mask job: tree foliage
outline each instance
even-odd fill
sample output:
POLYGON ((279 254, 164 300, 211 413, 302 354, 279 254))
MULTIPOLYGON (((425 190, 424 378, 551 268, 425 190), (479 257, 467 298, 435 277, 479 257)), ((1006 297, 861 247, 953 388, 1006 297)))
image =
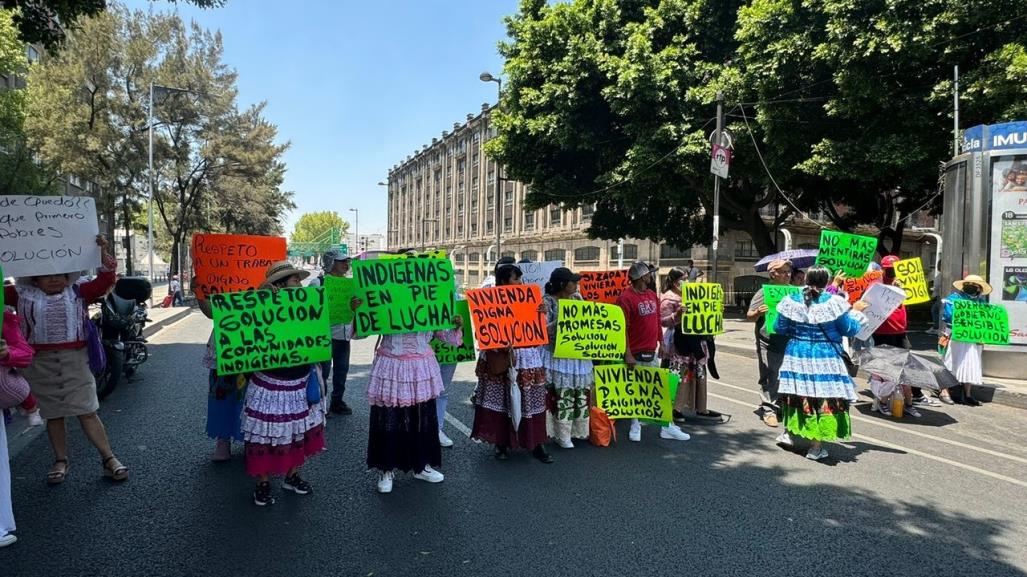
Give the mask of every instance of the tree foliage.
POLYGON ((730 178, 722 183, 722 227, 747 231, 762 254, 775 250, 774 230, 798 210, 822 209, 842 230, 869 223, 885 228, 920 206, 937 209, 938 163, 951 157, 951 68, 958 63, 964 76, 963 125, 999 121, 1027 113, 1021 93, 1027 74, 1027 23, 1014 0, 986 0, 970 3, 948 0, 580 0, 552 5, 542 0, 522 0, 519 13, 507 20, 510 40, 499 47, 507 62, 505 90, 496 119, 501 135, 489 143, 489 151, 508 167, 509 176, 532 184, 528 204, 537 208, 552 203, 568 207, 597 203, 589 233, 596 238, 644 237, 683 247, 708 243, 711 231, 713 177, 709 173, 709 143, 717 91, 726 94, 727 129, 734 134, 735 153, 730 178), (766 223, 759 209, 780 203, 784 207, 776 222, 766 223), (793 204, 784 204, 778 185, 793 204))
POLYGON ((290 236, 290 242, 297 243, 327 242, 331 239, 330 232, 333 228, 338 229, 340 238, 344 238, 348 232, 348 222, 344 221, 336 211, 305 212, 297 221, 290 236))

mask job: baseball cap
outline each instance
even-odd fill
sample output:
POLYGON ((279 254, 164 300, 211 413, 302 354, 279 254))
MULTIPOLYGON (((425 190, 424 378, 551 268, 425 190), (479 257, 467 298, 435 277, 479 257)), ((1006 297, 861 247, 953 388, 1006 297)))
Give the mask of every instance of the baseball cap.
POLYGON ((564 283, 572 281, 577 282, 581 279, 581 275, 573 273, 571 270, 565 267, 558 267, 551 272, 550 283, 564 283))
POLYGON ((341 261, 350 260, 353 258, 347 253, 343 253, 338 249, 330 249, 324 253, 322 261, 324 268, 330 268, 335 261, 341 261))
POLYGON ((651 273, 648 265, 643 261, 637 261, 629 268, 629 278, 632 280, 637 280, 651 273))
POLYGON ((882 268, 894 268, 894 265, 900 260, 898 256, 893 255, 889 255, 882 258, 881 263, 882 268))

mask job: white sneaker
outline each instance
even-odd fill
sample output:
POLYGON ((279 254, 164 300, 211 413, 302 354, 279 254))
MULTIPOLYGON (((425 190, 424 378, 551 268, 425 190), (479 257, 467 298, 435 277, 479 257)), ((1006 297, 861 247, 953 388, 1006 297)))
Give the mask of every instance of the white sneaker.
POLYGON ((6 547, 13 544, 17 541, 17 537, 15 535, 8 533, 0 537, 0 548, 6 547))
POLYGON ((379 493, 391 493, 393 486, 394 473, 391 471, 382 473, 379 480, 377 484, 377 489, 379 493))
POLYGON ((690 435, 682 431, 677 425, 672 424, 661 428, 660 438, 665 439, 685 441, 691 439, 690 435))
POLYGON ((806 454, 806 458, 814 461, 818 461, 828 457, 829 455, 825 448, 821 447, 819 451, 815 453, 812 449, 806 454))
POLYGON ((554 439, 558 446, 564 449, 573 449, 574 445, 572 441, 568 438, 562 438, 558 437, 554 439))
POLYGON ((876 410, 881 414, 885 416, 891 416, 891 412, 890 408, 887 403, 880 403, 876 410))
POLYGON ((28 414, 28 424, 33 427, 38 426, 44 425, 44 421, 41 416, 39 411, 37 410, 28 414))
POLYGON ((635 442, 641 442, 641 424, 637 419, 633 419, 630 426, 629 433, 629 440, 635 442))
POLYGON ((422 480, 431 483, 441 483, 444 479, 444 475, 430 467, 427 464, 422 472, 413 474, 415 479, 422 480))
POLYGON ((916 408, 912 406, 907 406, 904 411, 906 415, 907 414, 915 418, 921 418, 922 414, 916 408))
POLYGON ((790 434, 786 431, 784 431, 775 438, 775 443, 786 446, 793 446, 794 442, 790 434))
POLYGON ((455 444, 454 443, 451 438, 448 437, 445 432, 440 429, 439 432, 439 442, 441 446, 446 448, 451 447, 455 444))

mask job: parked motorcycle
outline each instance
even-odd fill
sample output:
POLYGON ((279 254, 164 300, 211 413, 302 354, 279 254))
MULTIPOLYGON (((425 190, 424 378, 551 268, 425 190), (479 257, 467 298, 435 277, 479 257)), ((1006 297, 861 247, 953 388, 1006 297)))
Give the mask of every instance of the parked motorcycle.
POLYGON ((146 278, 125 277, 118 280, 113 289, 100 303, 100 310, 92 319, 98 330, 107 358, 106 366, 101 373, 94 375, 96 381, 98 398, 103 399, 111 393, 120 382, 123 375, 130 381, 138 366, 148 360, 148 348, 143 333, 145 324, 150 321, 147 315, 146 301, 152 297, 152 286, 146 278))

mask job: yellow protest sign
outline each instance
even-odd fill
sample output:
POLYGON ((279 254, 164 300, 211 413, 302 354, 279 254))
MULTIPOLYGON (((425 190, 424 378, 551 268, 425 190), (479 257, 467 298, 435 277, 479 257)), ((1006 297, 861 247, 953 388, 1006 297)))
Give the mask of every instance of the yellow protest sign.
POLYGON ((683 283, 681 287, 682 291, 682 317, 681 321, 682 333, 688 335, 715 335, 724 333, 723 301, 724 295, 722 285, 715 283, 683 283))
POLYGON ((918 257, 897 261, 894 267, 897 283, 902 287, 906 294, 904 305, 912 305, 927 302, 931 300, 921 259, 918 257))
POLYGON ((558 358, 602 360, 618 360, 623 358, 626 346, 625 320, 623 310, 617 305, 562 299, 559 304, 554 357, 558 358))
POLYGON ((670 370, 638 366, 630 367, 622 365, 602 365, 594 367, 597 406, 605 411, 610 419, 642 418, 665 422, 671 421, 673 400, 670 388, 673 375, 670 370))

